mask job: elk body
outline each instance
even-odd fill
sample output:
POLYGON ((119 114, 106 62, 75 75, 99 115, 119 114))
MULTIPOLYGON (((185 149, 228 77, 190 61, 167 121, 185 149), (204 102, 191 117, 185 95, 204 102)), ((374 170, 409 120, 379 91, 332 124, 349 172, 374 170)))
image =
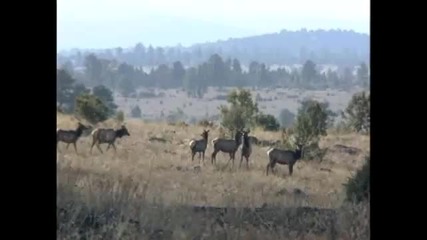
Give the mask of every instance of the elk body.
POLYGON ((203 162, 204 162, 206 147, 207 149, 208 140, 208 136, 209 130, 203 130, 203 131, 202 135, 201 133, 202 139, 198 140, 192 140, 189 142, 189 146, 191 150, 192 156, 192 162, 194 159, 194 157, 197 152, 199 153, 199 161, 200 163, 201 154, 203 157, 203 162))
POLYGON ((267 152, 268 158, 269 156, 269 163, 267 164, 266 173, 267 177, 268 175, 269 170, 271 167, 272 171, 273 171, 276 164, 288 165, 289 170, 289 174, 292 175, 293 171, 293 167, 297 160, 299 160, 302 156, 302 147, 304 147, 300 144, 297 144, 297 147, 295 151, 287 150, 283 150, 276 148, 270 148, 267 152))
POLYGON ((69 145, 72 144, 73 144, 76 152, 77 154, 77 150, 76 143, 77 141, 81 136, 84 130, 88 129, 88 127, 79 122, 78 125, 78 127, 74 130, 66 130, 58 128, 57 129, 57 146, 58 148, 58 143, 61 142, 67 143, 66 149, 68 149, 69 145))
POLYGON ((222 152, 227 153, 231 156, 230 157, 229 161, 233 159, 233 167, 234 165, 235 154, 239 147, 241 143, 242 139, 242 132, 238 130, 235 134, 235 138, 233 139, 216 138, 212 140, 212 142, 214 150, 211 156, 211 163, 214 164, 214 159, 216 163, 216 157, 217 153, 221 151, 222 152))
POLYGON ((250 136, 247 135, 250 133, 250 130, 246 131, 243 131, 243 140, 241 152, 241 158, 239 166, 240 169, 243 159, 244 156, 246 160, 246 164, 247 168, 249 168, 248 164, 249 158, 252 152, 252 140, 250 136))
POLYGON ((121 138, 124 136, 130 136, 130 135, 127 129, 123 124, 120 129, 116 129, 96 128, 97 129, 93 130, 91 134, 93 139, 90 151, 92 154, 92 148, 96 143, 97 147, 102 154, 103 152, 99 145, 102 144, 107 143, 108 145, 106 149, 107 152, 111 145, 112 145, 116 153, 116 150, 115 141, 117 138, 121 138))

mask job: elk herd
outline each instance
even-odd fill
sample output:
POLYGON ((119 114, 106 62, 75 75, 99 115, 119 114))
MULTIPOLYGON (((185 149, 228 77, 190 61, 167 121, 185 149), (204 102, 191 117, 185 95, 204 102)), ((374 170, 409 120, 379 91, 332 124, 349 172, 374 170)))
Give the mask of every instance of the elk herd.
MULTIPOLYGON (((213 151, 211 155, 211 163, 213 166, 216 162, 216 156, 218 152, 222 152, 228 154, 229 158, 227 165, 231 160, 233 167, 236 154, 240 147, 240 161, 239 168, 240 168, 244 158, 246 161, 246 168, 249 168, 249 159, 252 153, 252 142, 254 138, 253 136, 249 136, 250 130, 242 130, 244 129, 235 131, 234 139, 223 138, 217 137, 212 140, 213 151)), ((268 175, 270 169, 274 173, 275 164, 288 165, 289 173, 292 176, 294 163, 302 157, 303 148, 302 144, 296 143, 296 150, 287 150, 271 147, 267 150, 268 162, 266 169, 266 175, 268 175)), ((92 141, 90 149, 91 154, 92 150, 95 145, 102 154, 103 152, 99 144, 107 144, 106 152, 112 146, 116 152, 115 140, 118 138, 131 135, 123 124, 119 129, 105 128, 96 128, 91 131, 92 141)), ((67 150, 69 146, 72 143, 77 154, 77 148, 76 144, 79 138, 82 136, 83 132, 91 129, 79 122, 77 128, 74 130, 57 129, 57 148, 59 142, 67 143, 66 148, 67 150)), ((201 139, 194 139, 189 142, 189 147, 191 151, 191 158, 194 162, 194 156, 199 152, 199 161, 205 159, 205 153, 207 149, 209 140, 209 130, 202 130, 201 139)))
MULTIPOLYGON (((101 153, 103 152, 99 145, 102 144, 108 144, 106 151, 112 146, 116 152, 115 140, 124 136, 130 136, 130 135, 126 127, 123 124, 119 129, 103 128, 98 128, 94 129, 91 133, 92 138, 92 142, 90 150, 90 153, 92 153, 92 149, 95 144, 101 153)), ((57 128, 57 148, 59 142, 63 142, 67 144, 66 148, 67 150, 71 143, 73 144, 76 152, 77 153, 76 143, 83 133, 83 131, 90 129, 90 128, 86 126, 79 122, 77 128, 74 130, 66 130, 57 128)))

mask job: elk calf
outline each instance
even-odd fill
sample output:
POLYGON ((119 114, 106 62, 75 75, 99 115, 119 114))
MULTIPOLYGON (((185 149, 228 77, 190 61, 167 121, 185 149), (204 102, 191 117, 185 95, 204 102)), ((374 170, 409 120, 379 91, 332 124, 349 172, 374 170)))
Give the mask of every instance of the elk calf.
POLYGON ((201 135, 203 138, 199 140, 192 140, 189 142, 189 146, 191 150, 192 154, 192 162, 194 159, 194 157, 197 152, 199 152, 199 161, 200 163, 201 154, 203 157, 203 162, 204 164, 205 152, 207 147, 208 141, 208 136, 209 130, 203 130, 203 132, 201 135))
POLYGON ((275 148, 270 148, 267 152, 267 154, 269 158, 269 162, 267 165, 266 171, 266 175, 268 176, 269 168, 271 168, 273 172, 276 163, 284 165, 288 165, 289 169, 289 174, 292 175, 293 171, 293 166, 296 162, 296 161, 302 157, 302 150, 303 146, 300 144, 296 144, 298 148, 294 151, 288 150, 283 150, 275 148))
POLYGON ((214 159, 216 163, 216 156, 219 151, 230 154, 230 158, 229 161, 233 159, 233 167, 234 165, 235 154, 239 147, 241 143, 242 139, 242 133, 239 129, 235 134, 235 138, 233 139, 216 138, 212 140, 212 142, 214 150, 211 156, 211 163, 214 164, 214 159))
POLYGON ((66 130, 58 128, 57 129, 57 146, 58 148, 58 143, 61 142, 67 143, 66 149, 68 149, 68 148, 71 143, 74 145, 75 151, 77 154, 77 150, 76 143, 77 141, 81 136, 84 130, 88 129, 88 127, 79 122, 78 125, 78 127, 74 130, 66 130))
POLYGON ((92 131, 91 136, 92 134, 93 141, 90 149, 90 153, 92 153, 92 148, 96 143, 97 147, 102 154, 103 152, 99 145, 101 144, 108 143, 108 145, 106 149, 107 152, 111 145, 112 145, 116 153, 116 147, 114 143, 115 143, 116 138, 121 138, 124 136, 130 136, 130 135, 127 129, 123 124, 120 129, 113 130, 115 129, 98 128, 92 131))
POLYGON ((252 146, 251 137, 248 136, 248 135, 250 132, 250 130, 246 131, 243 131, 243 142, 241 152, 241 158, 239 166, 240 169, 243 159, 244 156, 246 160, 247 169, 248 167, 249 169, 248 164, 249 158, 252 152, 252 146))

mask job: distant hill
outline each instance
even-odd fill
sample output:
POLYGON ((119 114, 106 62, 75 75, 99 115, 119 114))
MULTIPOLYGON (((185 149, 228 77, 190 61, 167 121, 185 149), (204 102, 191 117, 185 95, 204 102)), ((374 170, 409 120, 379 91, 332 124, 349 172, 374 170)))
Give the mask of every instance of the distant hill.
POLYGON ((83 63, 84 55, 95 52, 99 58, 113 59, 130 64, 140 66, 154 66, 162 64, 170 64, 176 61, 181 61, 183 65, 190 66, 199 64, 207 60, 212 54, 217 53, 225 59, 230 58, 236 58, 244 65, 249 65, 251 61, 256 61, 264 63, 267 65, 282 65, 303 64, 308 58, 318 64, 330 64, 340 66, 352 66, 360 64, 362 62, 369 64, 370 52, 370 38, 368 34, 358 33, 353 31, 341 30, 324 30, 308 31, 303 29, 298 31, 289 31, 283 30, 278 33, 272 33, 249 37, 231 39, 205 43, 196 44, 189 47, 175 46, 177 47, 157 47, 147 46, 142 43, 137 44, 132 48, 124 49, 120 48, 99 50, 75 50, 70 55, 58 54, 58 63, 61 64, 68 60, 72 60, 75 66, 81 66, 83 63))

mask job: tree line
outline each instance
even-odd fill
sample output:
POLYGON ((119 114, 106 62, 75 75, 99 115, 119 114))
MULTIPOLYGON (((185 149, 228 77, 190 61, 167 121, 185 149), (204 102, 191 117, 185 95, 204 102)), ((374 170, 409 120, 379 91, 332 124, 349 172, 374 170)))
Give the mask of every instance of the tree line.
POLYGON ((201 64, 186 69, 179 60, 170 65, 162 64, 147 72, 141 67, 136 67, 126 63, 121 63, 115 60, 102 59, 93 54, 85 57, 83 71, 77 71, 72 63, 68 62, 60 67, 86 86, 103 85, 118 91, 125 97, 131 96, 138 87, 168 88, 184 88, 191 97, 202 97, 208 87, 276 87, 299 88, 317 90, 329 88, 337 88, 346 89, 357 85, 365 88, 369 88, 369 70, 366 64, 362 62, 357 69, 357 73, 353 74, 353 69, 347 67, 340 71, 334 71, 330 70, 322 72, 318 70, 315 62, 308 60, 304 63, 302 69, 288 69, 284 67, 273 69, 269 69, 266 64, 255 61, 250 62, 248 71, 244 71, 238 59, 224 59, 218 54, 214 54, 201 64))

